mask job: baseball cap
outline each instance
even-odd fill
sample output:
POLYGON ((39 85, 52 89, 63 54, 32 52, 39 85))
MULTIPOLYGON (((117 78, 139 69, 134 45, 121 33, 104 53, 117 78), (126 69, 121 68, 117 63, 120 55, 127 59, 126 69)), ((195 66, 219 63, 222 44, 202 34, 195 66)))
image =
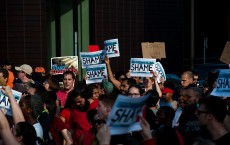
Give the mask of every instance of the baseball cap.
POLYGON ((45 73, 45 69, 42 67, 36 67, 35 70, 35 72, 40 73, 45 73))
POLYGON ((174 93, 174 91, 172 89, 165 87, 164 88, 162 91, 163 94, 170 93, 174 93))
POLYGON ((105 92, 110 93, 114 92, 113 91, 114 86, 113 85, 112 83, 105 79, 103 81, 103 87, 105 91, 105 92))
POLYGON ((20 66, 18 67, 19 66, 15 66, 15 70, 20 71, 24 71, 26 74, 31 75, 31 74, 33 71, 32 67, 31 66, 27 64, 24 64, 20 66))

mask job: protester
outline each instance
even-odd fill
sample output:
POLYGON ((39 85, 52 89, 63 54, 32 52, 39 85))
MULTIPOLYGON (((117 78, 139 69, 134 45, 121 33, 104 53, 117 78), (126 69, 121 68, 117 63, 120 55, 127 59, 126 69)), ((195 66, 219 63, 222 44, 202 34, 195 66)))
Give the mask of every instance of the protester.
POLYGON ((34 81, 30 78, 32 78, 31 73, 32 75, 33 70, 31 66, 27 64, 24 64, 20 66, 18 67, 19 66, 15 66, 15 70, 17 71, 18 77, 15 81, 15 83, 13 87, 14 90, 18 91, 24 93, 22 92, 27 92, 27 91, 31 85, 32 84, 34 84, 34 81))
POLYGON ((0 68, 0 86, 6 86, 7 84, 9 74, 7 70, 2 68, 0 68))
POLYGON ((194 76, 192 72, 193 71, 184 71, 181 75, 181 87, 184 88, 185 88, 194 83, 194 76))
POLYGON ((7 70, 9 75, 8 74, 7 83, 6 85, 10 86, 12 89, 13 87, 14 83, 13 85, 14 79, 14 74, 11 70, 12 66, 12 62, 9 60, 5 60, 3 63, 3 68, 7 70))

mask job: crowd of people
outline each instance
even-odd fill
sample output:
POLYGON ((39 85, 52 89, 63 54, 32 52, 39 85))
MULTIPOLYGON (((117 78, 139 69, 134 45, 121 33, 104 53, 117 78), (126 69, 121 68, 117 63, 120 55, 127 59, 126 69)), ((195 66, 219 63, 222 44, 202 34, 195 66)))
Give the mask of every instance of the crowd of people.
POLYGON ((230 109, 229 98, 224 96, 212 96, 211 93, 215 86, 218 75, 218 71, 211 71, 207 76, 203 88, 197 86, 198 74, 193 70, 187 70, 181 73, 181 85, 177 86, 172 80, 164 80, 162 77, 160 82, 157 81, 158 74, 153 71, 153 77, 131 77, 129 72, 121 72, 113 73, 109 58, 106 56, 104 61, 107 67, 108 76, 108 80, 104 80, 100 83, 86 84, 86 80, 78 81, 78 75, 71 71, 64 72, 61 76, 62 82, 60 83, 56 76, 45 72, 44 67, 38 67, 33 69, 30 65, 26 64, 14 67, 16 72, 11 71, 12 63, 9 61, 4 61, 4 65, 0 70, 0 85, 2 94, 9 98, 11 115, 7 114, 3 106, 0 110, 0 144, 11 145, 76 145, 113 145, 117 144, 130 145, 170 145, 230 145, 230 109), (145 101, 145 106, 139 119, 142 130, 118 135, 111 135, 109 127, 106 122, 119 93, 134 99, 141 97, 146 94, 150 94, 149 98, 145 101), (18 91, 22 93, 19 104, 15 99, 12 90, 18 91))

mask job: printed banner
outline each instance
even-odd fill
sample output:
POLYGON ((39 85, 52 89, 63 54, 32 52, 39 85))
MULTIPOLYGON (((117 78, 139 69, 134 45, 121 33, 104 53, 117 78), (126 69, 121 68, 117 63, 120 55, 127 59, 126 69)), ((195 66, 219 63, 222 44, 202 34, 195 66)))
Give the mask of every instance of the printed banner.
POLYGON ((103 80, 108 78, 107 73, 107 69, 106 64, 99 64, 95 65, 87 65, 86 68, 86 84, 97 83, 99 83, 103 81, 103 80))
POLYGON ((211 93, 211 95, 215 96, 224 97, 230 97, 230 69, 220 69, 218 78, 217 78, 216 82, 216 86, 211 93))
POLYGON ((54 75, 62 74, 66 71, 73 71, 76 75, 78 71, 78 57, 76 56, 65 56, 63 57, 52 57, 51 60, 51 73, 54 75))
POLYGON ((152 77, 153 75, 153 71, 154 63, 156 63, 156 59, 139 58, 131 58, 130 61, 130 76, 134 76, 147 77, 152 77))
POLYGON ((120 94, 117 98, 113 106, 108 118, 106 122, 108 125, 109 126, 111 135, 115 135, 124 134, 133 131, 137 131, 142 130, 142 129, 139 122, 139 116, 142 116, 142 111, 145 105, 145 101, 148 99, 149 95, 150 94, 141 97, 139 98, 132 98, 128 96, 125 96, 120 94))
POLYGON ((153 69, 158 75, 157 80, 159 84, 161 82, 160 79, 162 76, 166 82, 166 75, 163 67, 161 63, 160 62, 156 62, 154 65, 154 69, 153 69))
POLYGON ((118 39, 112 39, 104 41, 104 49, 106 50, 106 54, 109 58, 114 57, 119 57, 120 55, 119 48, 118 39))
POLYGON ((101 51, 89 52, 80 52, 80 56, 82 64, 82 68, 86 68, 87 65, 101 64, 103 61, 105 57, 105 51, 99 50, 101 51))
MULTIPOLYGON (((10 104, 8 96, 6 96, 0 91, 0 108, 5 108, 6 110, 6 114, 12 116, 10 104)), ((22 93, 15 90, 12 90, 12 93, 17 103, 19 103, 22 93)), ((1 90, 2 86, 0 86, 0 88, 1 90)))

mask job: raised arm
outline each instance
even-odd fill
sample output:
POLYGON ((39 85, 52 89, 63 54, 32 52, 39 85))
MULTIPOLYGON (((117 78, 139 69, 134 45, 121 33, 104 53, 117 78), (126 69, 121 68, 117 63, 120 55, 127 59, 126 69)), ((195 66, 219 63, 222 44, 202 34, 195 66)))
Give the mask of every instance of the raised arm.
POLYGON ((153 75, 155 76, 153 76, 155 81, 156 90, 158 93, 160 98, 161 96, 162 98, 162 92, 159 85, 157 80, 158 76, 158 75, 155 71, 153 75))
POLYGON ((8 96, 10 102, 11 110, 14 122, 14 124, 18 124, 16 123, 21 122, 25 121, 23 114, 20 107, 19 106, 14 97, 12 93, 12 91, 10 87, 8 86, 2 86, 2 89, 1 90, 4 95, 8 96))
POLYGON ((16 139, 14 135, 13 135, 8 122, 6 117, 5 116, 5 115, 2 110, 1 108, 0 110, 0 119, 1 117, 0 122, 0 135, 2 140, 5 145, 20 145, 20 144, 16 139))
POLYGON ((116 89, 120 90, 121 83, 117 80, 114 78, 110 63, 109 58, 106 56, 104 60, 105 64, 106 63, 108 74, 109 79, 113 84, 116 88, 116 89))

